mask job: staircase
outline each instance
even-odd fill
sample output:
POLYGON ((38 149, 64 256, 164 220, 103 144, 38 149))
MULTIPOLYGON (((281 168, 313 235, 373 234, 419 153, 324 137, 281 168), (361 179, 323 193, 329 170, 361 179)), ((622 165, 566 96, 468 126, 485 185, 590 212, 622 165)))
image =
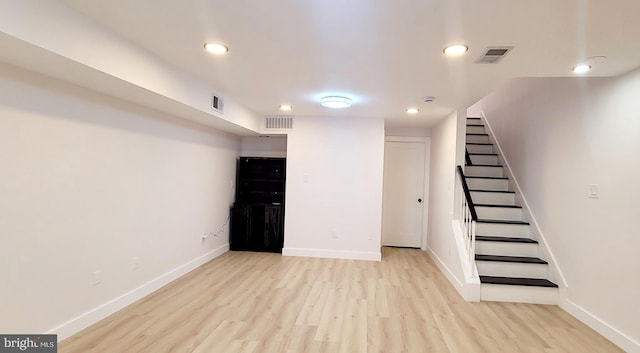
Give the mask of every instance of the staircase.
POLYGON ((514 192, 500 162, 499 156, 490 139, 481 118, 467 118, 466 145, 468 156, 464 174, 478 217, 476 228, 476 266, 480 276, 481 288, 480 299, 484 301, 499 301, 544 304, 558 304, 558 286, 549 279, 548 263, 539 257, 539 243, 531 235, 530 224, 524 220, 522 207, 518 205, 514 192))

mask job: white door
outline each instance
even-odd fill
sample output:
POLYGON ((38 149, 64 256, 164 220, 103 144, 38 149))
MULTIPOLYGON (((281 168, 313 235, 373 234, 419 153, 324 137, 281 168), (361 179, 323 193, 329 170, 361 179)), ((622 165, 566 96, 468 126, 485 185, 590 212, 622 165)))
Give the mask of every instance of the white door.
POLYGON ((413 141, 386 141, 385 146, 383 193, 383 213, 382 246, 410 247, 421 248, 422 238, 424 207, 426 202, 424 198, 425 172, 425 159, 428 146, 426 141, 417 142, 413 141))

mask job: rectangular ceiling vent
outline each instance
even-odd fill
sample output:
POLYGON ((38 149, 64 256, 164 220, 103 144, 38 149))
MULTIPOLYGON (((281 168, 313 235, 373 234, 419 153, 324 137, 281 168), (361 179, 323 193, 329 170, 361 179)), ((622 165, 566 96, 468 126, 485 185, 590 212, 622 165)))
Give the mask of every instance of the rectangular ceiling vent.
POLYGON ((484 54, 477 59, 474 63, 485 64, 496 64, 506 56, 508 52, 510 52, 514 47, 490 47, 485 50, 484 54))
POLYGON ((212 109, 222 114, 224 113, 224 102, 223 98, 215 94, 213 94, 212 97, 212 104, 211 102, 212 109))
POLYGON ((291 130, 293 127, 293 117, 289 116, 266 116, 265 119, 265 130, 291 130))

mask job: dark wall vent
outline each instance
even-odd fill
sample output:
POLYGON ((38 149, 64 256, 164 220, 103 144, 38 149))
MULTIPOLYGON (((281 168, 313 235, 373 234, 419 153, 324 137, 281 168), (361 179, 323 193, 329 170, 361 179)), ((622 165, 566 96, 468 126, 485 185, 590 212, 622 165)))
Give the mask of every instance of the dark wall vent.
POLYGON ((212 103, 211 105, 213 110, 214 110, 220 113, 224 113, 224 102, 223 98, 219 96, 214 94, 213 96, 212 94, 212 103))
POLYGON ((514 47, 489 47, 484 51, 483 55, 478 58, 474 63, 485 64, 496 64, 506 56, 514 47))

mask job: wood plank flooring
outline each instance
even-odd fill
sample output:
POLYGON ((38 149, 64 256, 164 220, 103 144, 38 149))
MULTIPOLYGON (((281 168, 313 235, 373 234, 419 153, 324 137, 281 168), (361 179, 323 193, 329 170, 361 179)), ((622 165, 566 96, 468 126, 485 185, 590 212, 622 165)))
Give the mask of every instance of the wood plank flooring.
POLYGON ((149 296, 62 342, 58 348, 61 353, 113 352, 276 353, 395 353, 406 352, 471 353, 475 352, 544 353, 577 352, 585 353, 622 352, 616 346, 556 306, 501 303, 467 303, 457 293, 425 252, 411 249, 384 248, 382 262, 289 257, 266 253, 228 252, 149 296))

